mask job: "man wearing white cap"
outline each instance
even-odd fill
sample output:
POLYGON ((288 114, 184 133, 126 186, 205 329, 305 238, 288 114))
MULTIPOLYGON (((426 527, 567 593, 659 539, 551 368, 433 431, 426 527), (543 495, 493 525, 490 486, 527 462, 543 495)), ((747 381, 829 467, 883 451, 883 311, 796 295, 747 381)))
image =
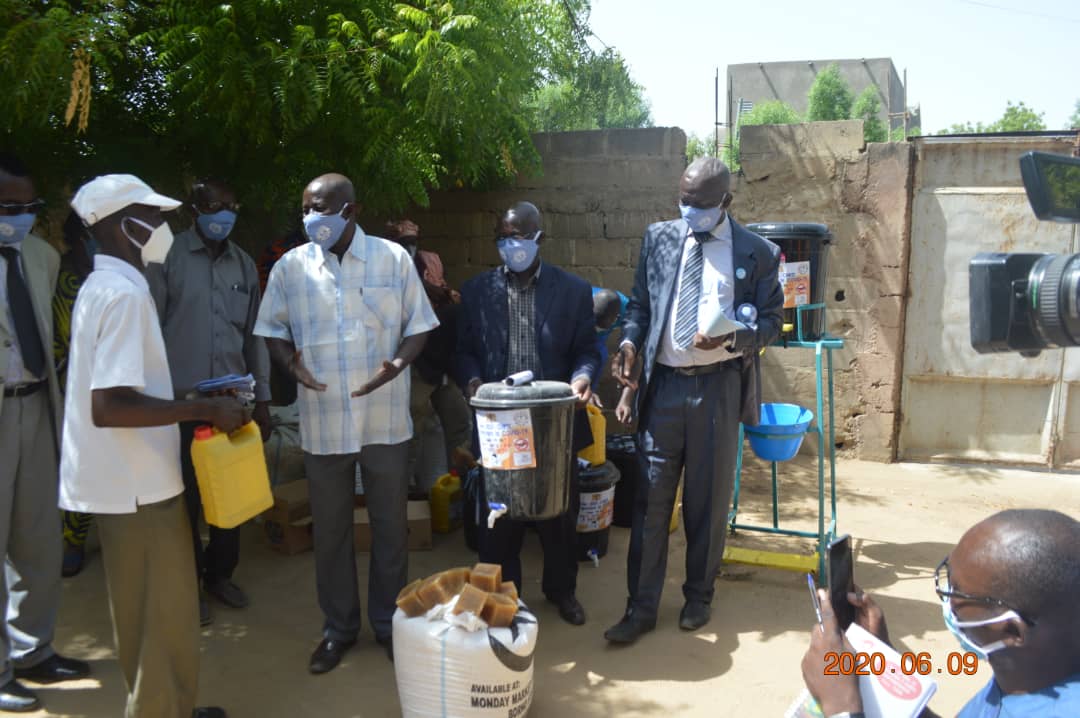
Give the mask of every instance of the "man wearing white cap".
POLYGON ((101 247, 93 271, 81 288, 73 312, 62 449, 60 504, 65 509, 97 514, 119 662, 129 690, 125 718, 223 718, 222 708, 194 708, 198 684, 199 636, 196 581, 190 530, 183 503, 178 422, 203 420, 231 432, 249 420, 241 403, 227 397, 176 402, 157 314, 144 273, 147 264, 163 262, 172 243, 172 233, 161 212, 177 208, 181 202, 159 194, 133 175, 104 175, 82 186, 70 203, 101 247))

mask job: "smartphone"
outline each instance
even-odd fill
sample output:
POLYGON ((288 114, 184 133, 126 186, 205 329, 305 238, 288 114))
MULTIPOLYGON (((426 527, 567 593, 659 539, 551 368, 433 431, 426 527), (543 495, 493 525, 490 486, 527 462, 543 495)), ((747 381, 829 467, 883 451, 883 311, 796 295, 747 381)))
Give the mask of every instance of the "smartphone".
POLYGON ((853 561, 850 535, 844 535, 837 538, 827 546, 827 561, 826 565, 828 586, 831 602, 840 630, 845 631, 854 620, 855 608, 847 599, 847 593, 854 592, 853 561))

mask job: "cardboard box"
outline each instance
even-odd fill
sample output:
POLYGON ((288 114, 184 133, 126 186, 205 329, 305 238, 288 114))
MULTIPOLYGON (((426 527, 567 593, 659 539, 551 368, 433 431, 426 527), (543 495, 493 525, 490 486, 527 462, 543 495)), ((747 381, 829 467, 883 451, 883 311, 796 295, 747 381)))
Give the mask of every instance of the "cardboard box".
POLYGON ((264 531, 271 546, 274 550, 286 555, 292 555, 311 550, 313 546, 312 520, 309 516, 298 521, 284 524, 272 519, 265 519, 263 523, 264 531))
MULTIPOLYGON (((409 501, 407 506, 408 520, 408 550, 430 550, 432 546, 431 516, 429 504, 425 501, 409 501)), ((368 509, 362 507, 354 509, 354 522, 355 542, 357 550, 363 552, 370 552, 371 546, 371 530, 368 509)))
POLYGON ((273 487, 274 505, 263 514, 263 521, 264 532, 272 549, 290 556, 313 548, 312 522, 307 480, 297 480, 273 487))
POLYGON ((268 518, 283 524, 289 524, 311 516, 308 481, 304 479, 278 485, 273 488, 274 505, 264 515, 268 518))

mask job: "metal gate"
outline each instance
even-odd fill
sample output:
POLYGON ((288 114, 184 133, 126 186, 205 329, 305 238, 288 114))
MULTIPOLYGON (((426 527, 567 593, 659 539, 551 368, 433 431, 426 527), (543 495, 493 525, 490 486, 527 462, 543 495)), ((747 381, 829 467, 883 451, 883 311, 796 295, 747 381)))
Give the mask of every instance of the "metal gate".
POLYGON ((1071 151, 1072 137, 1025 136, 939 137, 918 139, 911 224, 911 249, 905 334, 899 458, 913 460, 970 460, 1080 468, 1080 350, 1046 350, 1037 358, 1025 359, 1013 354, 979 355, 971 348, 969 331, 968 261, 980 251, 1071 253, 1079 251, 1077 226, 1040 222, 1032 214, 1021 182, 1018 160, 1023 151, 1038 150, 1067 154, 1071 151))

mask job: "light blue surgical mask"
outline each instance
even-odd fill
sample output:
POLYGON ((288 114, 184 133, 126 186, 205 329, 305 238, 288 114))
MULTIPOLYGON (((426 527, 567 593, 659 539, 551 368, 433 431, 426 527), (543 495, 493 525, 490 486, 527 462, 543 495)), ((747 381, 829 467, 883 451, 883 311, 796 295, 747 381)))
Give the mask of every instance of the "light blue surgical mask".
POLYGON ((989 625, 1013 619, 1023 620, 1014 610, 1008 610, 995 617, 977 621, 962 621, 958 620, 951 608, 951 603, 948 599, 941 603, 944 621, 947 627, 965 650, 976 654, 980 660, 986 661, 989 655, 1006 647, 1004 641, 998 641, 985 645, 980 645, 974 642, 965 633, 962 629, 989 625))
POLYGON ((198 214, 196 222, 203 236, 214 241, 223 241, 229 236, 235 224, 237 217, 236 213, 227 209, 223 209, 215 213, 207 214, 198 214))
POLYGON ((723 217, 724 211, 721 206, 705 209, 698 208, 682 204, 679 205, 680 212, 684 220, 689 224, 692 231, 697 232, 709 232, 718 225, 723 217))
POLYGON ((496 246, 503 261, 510 271, 523 272, 532 266, 538 254, 539 246, 537 241, 540 235, 538 230, 530 238, 514 237, 504 237, 497 240, 496 246))
POLYGON ((30 231, 36 220, 36 213, 22 213, 17 215, 0 216, 0 245, 16 245, 22 242, 30 231))
POLYGON ((342 216, 346 206, 342 210, 334 214, 320 214, 312 211, 307 213, 303 216, 303 222, 305 233, 309 240, 321 247, 324 251, 328 251, 338 243, 349 220, 342 216))

